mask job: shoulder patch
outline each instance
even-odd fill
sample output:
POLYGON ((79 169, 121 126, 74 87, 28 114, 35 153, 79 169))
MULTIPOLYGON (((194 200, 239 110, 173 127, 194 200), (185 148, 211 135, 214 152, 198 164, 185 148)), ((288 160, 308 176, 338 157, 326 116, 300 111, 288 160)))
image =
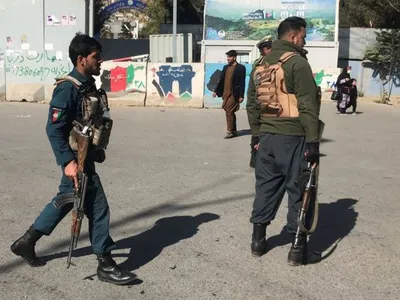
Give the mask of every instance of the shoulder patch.
POLYGON ((59 120, 62 116, 64 111, 62 109, 53 107, 52 110, 52 122, 55 122, 59 120))

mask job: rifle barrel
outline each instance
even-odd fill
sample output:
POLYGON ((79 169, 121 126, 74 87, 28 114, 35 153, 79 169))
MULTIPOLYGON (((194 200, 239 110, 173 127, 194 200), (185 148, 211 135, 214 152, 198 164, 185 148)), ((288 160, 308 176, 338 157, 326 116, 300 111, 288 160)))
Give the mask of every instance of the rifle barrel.
POLYGON ((72 250, 73 251, 75 247, 74 248, 75 240, 75 235, 71 235, 70 245, 68 254, 67 263, 67 268, 69 268, 71 263, 72 254, 72 250))

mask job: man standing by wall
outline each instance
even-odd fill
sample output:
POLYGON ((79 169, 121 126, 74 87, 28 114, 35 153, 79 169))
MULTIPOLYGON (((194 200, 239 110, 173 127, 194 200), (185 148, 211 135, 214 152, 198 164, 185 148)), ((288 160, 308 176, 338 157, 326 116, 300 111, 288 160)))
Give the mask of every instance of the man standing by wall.
POLYGON ((237 53, 235 50, 231 50, 226 53, 228 65, 224 66, 220 79, 213 94, 213 99, 217 96, 223 98, 222 108, 226 111, 227 133, 225 138, 229 139, 237 136, 237 128, 235 112, 240 109, 240 103, 242 103, 244 99, 245 84, 246 70, 245 66, 236 61, 237 53))
MULTIPOLYGON (((259 115, 260 121, 259 136, 260 140, 255 171, 256 179, 256 194, 250 221, 253 225, 251 249, 253 255, 260 256, 266 252, 266 228, 275 217, 286 190, 288 193, 289 203, 286 229, 293 243, 288 256, 288 262, 291 266, 306 263, 307 253, 307 235, 301 235, 298 243, 295 248, 294 241, 297 228, 297 216, 301 206, 304 187, 300 186, 297 181, 307 162, 314 163, 319 163, 319 114, 321 102, 320 93, 316 85, 311 68, 305 57, 306 53, 304 49, 307 25, 304 19, 297 17, 290 17, 281 22, 278 28, 278 39, 272 43, 272 52, 264 58, 264 63, 282 67, 284 83, 278 83, 276 98, 280 106, 261 106, 259 115), (286 89, 281 90, 284 84, 286 89)), ((254 80, 251 76, 248 95, 250 101, 254 101, 257 94, 254 80)), ((266 87, 266 94, 271 87, 266 87)))
MULTIPOLYGON (((246 105, 246 109, 248 118, 249 125, 251 129, 252 134, 250 148, 251 146, 251 153, 250 164, 249 164, 251 168, 255 168, 256 160, 256 156, 257 150, 256 148, 259 142, 259 129, 260 125, 259 118, 259 108, 255 100, 255 96, 250 99, 248 97, 246 105)), ((272 37, 273 36, 269 35, 260 40, 257 44, 260 52, 260 57, 254 61, 253 66, 252 75, 254 71, 254 68, 262 63, 265 56, 271 52, 272 42, 272 37)))

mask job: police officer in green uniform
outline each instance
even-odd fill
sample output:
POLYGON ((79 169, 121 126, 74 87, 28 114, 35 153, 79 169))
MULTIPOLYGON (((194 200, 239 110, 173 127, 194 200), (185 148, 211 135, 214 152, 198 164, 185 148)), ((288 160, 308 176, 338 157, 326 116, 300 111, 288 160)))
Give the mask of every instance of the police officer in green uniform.
MULTIPOLYGON (((304 49, 307 25, 304 19, 297 17, 290 17, 281 22, 278 28, 278 40, 272 42, 271 53, 264 57, 263 63, 276 64, 283 54, 291 52, 297 53, 282 65, 286 87, 289 94, 293 94, 297 100, 298 117, 279 117, 269 116, 261 117, 258 107, 250 106, 249 116, 256 125, 259 120, 260 125, 252 128, 253 135, 259 134, 259 145, 257 153, 257 161, 255 169, 256 183, 256 194, 253 205, 250 221, 253 225, 251 249, 252 255, 261 256, 267 251, 266 228, 275 217, 286 190, 289 200, 286 230, 282 232, 293 241, 288 257, 288 264, 293 265, 299 265, 307 262, 307 235, 300 235, 298 247, 294 246, 294 239, 297 229, 297 217, 302 201, 302 195, 304 188, 297 181, 301 173, 306 167, 307 162, 314 163, 319 161, 319 116, 321 101, 311 68, 305 57, 304 49)), ((253 79, 254 69, 250 77, 248 96, 248 101, 255 102, 256 96, 256 87, 253 79)))
MULTIPOLYGON (((256 156, 257 150, 256 150, 259 140, 257 129, 260 126, 258 114, 260 113, 255 102, 255 97, 247 100, 246 106, 246 110, 251 131, 256 133, 252 133, 250 148, 251 146, 251 153, 250 164, 249 164, 251 168, 255 168, 256 160, 256 156)), ((267 54, 271 52, 272 43, 273 39, 272 40, 272 35, 268 35, 259 41, 256 45, 260 52, 260 57, 254 61, 253 65, 253 69, 261 63, 263 59, 267 54)))
MULTIPOLYGON (((57 225, 69 212, 72 208, 72 203, 57 208, 56 201, 73 193, 78 187, 78 175, 77 152, 71 148, 69 136, 75 120, 82 122, 83 112, 82 103, 85 92, 97 92, 93 76, 99 76, 102 61, 101 56, 102 47, 97 41, 87 35, 77 34, 70 43, 69 50, 69 56, 74 66, 70 76, 82 84, 83 89, 78 89, 70 80, 65 80, 58 84, 54 90, 48 113, 46 132, 57 163, 61 168, 63 173, 59 187, 59 192, 43 210, 25 234, 11 245, 11 249, 13 253, 21 257, 32 267, 44 266, 46 262, 36 256, 34 247, 37 241, 44 235, 50 235, 57 225)), ((109 234, 110 211, 105 193, 95 168, 95 162, 102 163, 105 159, 105 150, 100 148, 92 148, 87 158, 85 168, 89 178, 84 210, 88 219, 90 240, 93 251, 97 256, 98 263, 97 274, 100 280, 120 285, 130 283, 135 279, 136 275, 125 270, 118 266, 111 256, 111 251, 117 247, 109 234)))
POLYGON ((259 49, 260 53, 260 57, 254 61, 253 66, 253 67, 259 64, 265 56, 271 52, 272 43, 273 39, 272 35, 267 35, 258 42, 256 46, 259 49))

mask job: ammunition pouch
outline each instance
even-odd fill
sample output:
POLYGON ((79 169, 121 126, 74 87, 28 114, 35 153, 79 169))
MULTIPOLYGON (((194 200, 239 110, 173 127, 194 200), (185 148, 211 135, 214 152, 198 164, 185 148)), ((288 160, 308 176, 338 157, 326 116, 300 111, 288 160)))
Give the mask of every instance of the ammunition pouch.
POLYGON ((78 147, 77 140, 77 136, 84 130, 89 132, 91 145, 101 149, 106 149, 109 143, 109 141, 113 124, 113 121, 110 117, 107 95, 103 89, 96 90, 92 92, 87 91, 87 88, 80 82, 76 79, 70 76, 64 76, 66 77, 56 79, 56 85, 64 81, 70 81, 79 91, 83 98, 81 108, 82 116, 82 120, 75 120, 73 123, 73 127, 70 133, 69 140, 69 144, 72 150, 77 151, 78 147))
POLYGON ((93 129, 93 137, 92 144, 102 149, 106 149, 109 143, 113 121, 110 119, 103 119, 102 125, 96 128, 95 126, 93 129))

